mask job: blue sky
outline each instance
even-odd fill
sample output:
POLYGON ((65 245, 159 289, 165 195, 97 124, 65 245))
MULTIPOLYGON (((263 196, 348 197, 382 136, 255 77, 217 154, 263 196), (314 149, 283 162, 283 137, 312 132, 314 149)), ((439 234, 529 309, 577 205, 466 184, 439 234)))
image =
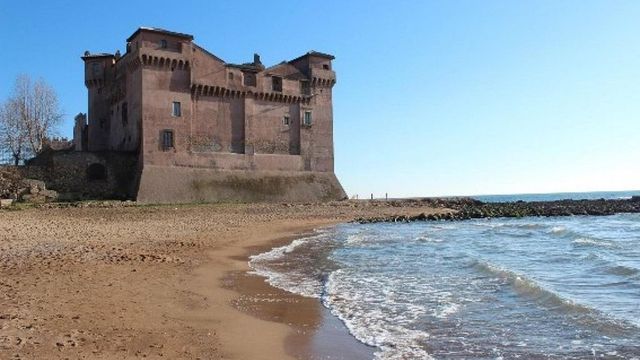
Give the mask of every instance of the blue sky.
POLYGON ((25 73, 46 79, 58 92, 66 118, 59 134, 71 137, 72 117, 87 109, 81 55, 86 49, 94 52, 124 50, 125 40, 138 26, 154 26, 193 34, 197 43, 229 62, 249 62, 257 51, 268 66, 313 49, 334 54, 338 81, 334 89, 336 172, 348 194, 404 196, 418 196, 640 189, 640 12, 640 1, 549 1, 330 1, 156 1, 150 2, 4 1, 0 9, 0 31, 3 47, 0 74, 0 99, 7 97, 17 73, 25 73))

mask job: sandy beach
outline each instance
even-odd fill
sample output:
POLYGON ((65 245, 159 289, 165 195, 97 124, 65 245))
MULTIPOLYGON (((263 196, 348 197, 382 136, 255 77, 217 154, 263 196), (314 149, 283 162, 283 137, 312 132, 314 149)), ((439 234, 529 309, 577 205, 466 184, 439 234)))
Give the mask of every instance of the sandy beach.
POLYGON ((102 207, 39 208, 0 212, 0 358, 15 359, 65 358, 80 359, 168 358, 173 359, 266 359, 312 358, 322 354, 322 341, 339 344, 360 356, 369 350, 360 348, 333 322, 328 325, 334 329, 327 332, 327 316, 317 301, 285 293, 267 285, 262 278, 247 273, 247 257, 291 240, 316 228, 364 217, 443 212, 448 210, 422 207, 418 205, 395 207, 383 202, 348 202, 299 205, 281 204, 229 204, 173 206, 123 206, 119 203, 102 207), (325 331, 318 343, 318 331, 325 331))

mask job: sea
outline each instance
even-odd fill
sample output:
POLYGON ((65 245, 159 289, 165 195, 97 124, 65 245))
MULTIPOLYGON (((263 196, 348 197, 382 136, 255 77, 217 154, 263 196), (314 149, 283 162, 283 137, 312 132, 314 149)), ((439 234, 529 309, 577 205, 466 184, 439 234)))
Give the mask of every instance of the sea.
MULTIPOLYGON (((514 219, 479 219, 460 221, 361 224, 351 223, 320 229, 287 245, 250 257, 252 271, 264 277, 271 285, 303 296, 315 298, 346 326, 349 332, 359 341, 372 347, 375 359, 640 359, 640 214, 619 214, 610 216, 533 217, 514 219)), ((593 198, 624 198, 640 194, 636 192, 517 195, 500 195, 477 198, 482 201, 526 201, 593 198)))

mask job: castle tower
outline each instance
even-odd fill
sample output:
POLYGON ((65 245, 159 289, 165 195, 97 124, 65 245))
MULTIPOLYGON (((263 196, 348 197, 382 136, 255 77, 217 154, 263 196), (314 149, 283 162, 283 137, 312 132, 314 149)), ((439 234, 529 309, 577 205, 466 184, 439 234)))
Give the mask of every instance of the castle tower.
POLYGON ((97 54, 91 54, 87 51, 82 58, 85 64, 85 84, 88 90, 88 101, 87 146, 87 151, 104 151, 108 149, 110 128, 110 117, 108 105, 108 95, 107 86, 111 83, 112 69, 115 62, 115 56, 112 54, 101 53, 97 54))
POLYGON ((74 144, 74 151, 87 151, 87 133, 86 114, 80 113, 74 118, 75 123, 74 124, 74 133, 73 131, 74 136, 73 140, 74 144))
POLYGON ((331 55, 315 51, 311 51, 290 61, 292 65, 305 75, 308 81, 300 86, 302 94, 312 97, 308 107, 302 107, 300 124, 303 130, 300 135, 301 149, 301 154, 305 161, 305 169, 314 171, 327 172, 334 172, 333 123, 332 89, 336 82, 336 75, 332 68, 332 61, 336 58, 331 55))

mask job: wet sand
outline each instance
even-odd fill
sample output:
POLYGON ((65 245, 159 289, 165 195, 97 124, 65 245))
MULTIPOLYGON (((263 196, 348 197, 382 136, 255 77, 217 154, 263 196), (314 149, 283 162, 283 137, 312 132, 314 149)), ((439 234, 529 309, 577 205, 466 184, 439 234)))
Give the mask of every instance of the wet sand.
POLYGON ((327 346, 338 344, 340 349, 362 355, 371 349, 361 347, 314 299, 306 299, 271 288, 258 276, 243 274, 248 270, 247 256, 319 227, 352 220, 359 217, 427 213, 444 210, 416 206, 400 207, 368 202, 342 202, 316 205, 235 204, 209 205, 58 208, 0 211, 0 358, 5 359, 119 359, 142 358, 219 359, 273 359, 326 357, 327 346))
MULTIPOLYGON (((348 330, 340 320, 331 314, 329 310, 323 307, 318 299, 305 297, 284 291, 269 285, 264 278, 246 270, 228 273, 223 280, 223 286, 239 293, 238 297, 232 301, 233 306, 238 310, 264 320, 276 322, 288 325, 293 331, 286 339, 285 349, 287 353, 298 359, 334 359, 357 360, 372 359, 374 349, 361 343, 351 336, 348 330)), ((248 256, 268 251, 273 248, 288 244, 293 240, 312 234, 308 232, 288 237, 284 237, 268 244, 250 248, 244 256, 240 257, 241 261, 248 262, 248 256)))

